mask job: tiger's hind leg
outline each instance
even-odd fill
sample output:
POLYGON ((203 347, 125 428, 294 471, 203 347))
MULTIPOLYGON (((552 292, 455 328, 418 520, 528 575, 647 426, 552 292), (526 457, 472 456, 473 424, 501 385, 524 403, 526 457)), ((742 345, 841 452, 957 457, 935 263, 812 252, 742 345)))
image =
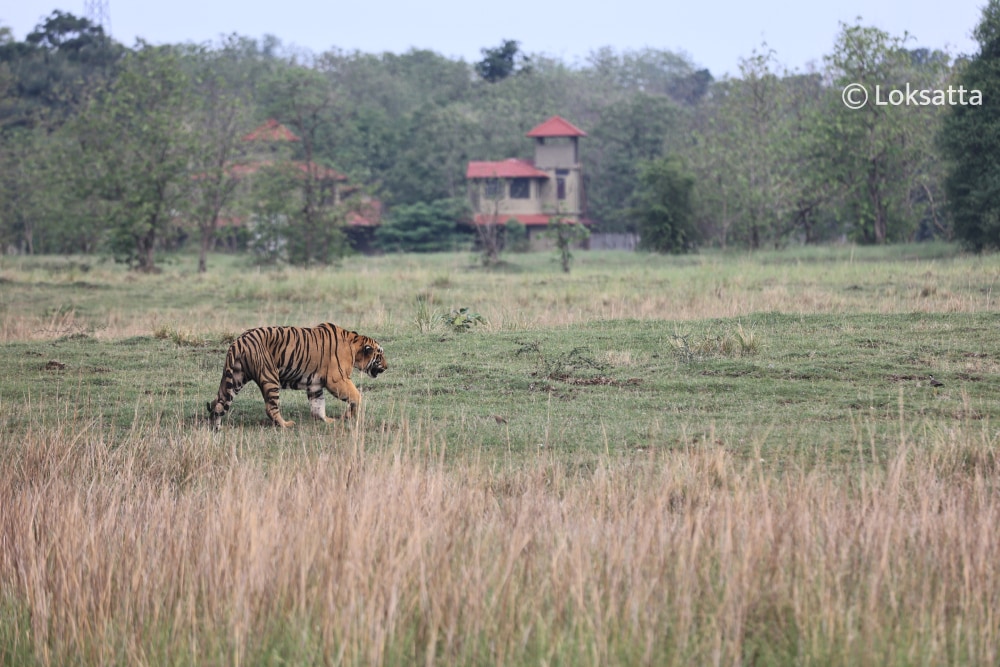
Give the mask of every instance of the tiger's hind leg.
POLYGON ((235 397, 244 385, 245 378, 241 362, 238 358, 228 357, 217 396, 214 400, 208 402, 207 407, 212 428, 217 430, 220 426, 223 416, 227 414, 235 397))
POLYGON ((283 419, 280 412, 280 398, 279 400, 280 388, 277 373, 273 368, 269 368, 262 371, 256 381, 260 389, 265 402, 265 411, 268 417, 277 425, 283 428, 288 427, 293 425, 295 421, 283 419))

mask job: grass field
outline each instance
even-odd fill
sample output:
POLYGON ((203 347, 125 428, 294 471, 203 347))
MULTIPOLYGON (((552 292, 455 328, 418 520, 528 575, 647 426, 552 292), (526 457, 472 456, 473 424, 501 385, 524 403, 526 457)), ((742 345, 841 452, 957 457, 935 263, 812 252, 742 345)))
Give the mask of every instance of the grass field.
POLYGON ((1000 656, 1000 313, 993 290, 1000 278, 1000 256, 964 256, 948 245, 817 248, 749 255, 705 254, 678 258, 618 253, 579 253, 568 276, 548 254, 511 255, 499 270, 485 272, 469 254, 351 258, 331 270, 259 269, 236 257, 213 257, 208 275, 196 274, 194 257, 171 257, 159 275, 137 275, 93 258, 0 258, 0 429, 0 664, 998 664, 1000 656), (379 339, 390 369, 376 380, 357 380, 366 398, 358 425, 313 422, 303 392, 282 392, 282 412, 297 425, 286 431, 266 425, 262 398, 253 384, 240 393, 218 434, 206 429, 203 406, 218 388, 227 343, 243 329, 264 324, 312 324, 329 320, 379 339), (485 320, 455 328, 445 316, 462 307, 485 320))

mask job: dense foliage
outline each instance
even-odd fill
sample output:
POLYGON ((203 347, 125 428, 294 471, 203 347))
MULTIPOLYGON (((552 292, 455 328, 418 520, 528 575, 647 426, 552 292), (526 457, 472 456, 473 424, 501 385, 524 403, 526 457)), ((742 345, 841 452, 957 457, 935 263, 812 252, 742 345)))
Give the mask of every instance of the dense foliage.
POLYGON ((950 159, 952 168, 945 183, 953 217, 956 236, 966 245, 976 250, 1000 248, 1000 1, 991 0, 983 11, 983 17, 974 34, 980 45, 980 51, 965 65, 958 78, 959 84, 968 90, 980 90, 983 95, 983 106, 956 106, 945 120, 941 141, 945 155, 950 159))
POLYGON ((533 156, 526 130, 557 113, 588 132, 581 144, 589 217, 596 232, 640 232, 641 221, 665 215, 685 221, 664 249, 686 251, 701 245, 759 247, 849 239, 866 244, 952 236, 952 213, 963 238, 976 248, 996 244, 976 236, 997 218, 983 202, 994 172, 981 167, 996 150, 966 151, 964 141, 993 136, 975 129, 996 106, 968 107, 868 104, 864 109, 846 109, 840 94, 847 83, 939 90, 958 80, 986 91, 1000 88, 989 19, 998 12, 992 2, 978 34, 984 51, 965 67, 945 53, 912 47, 902 38, 862 24, 844 25, 833 51, 816 72, 787 72, 766 45, 743 60, 737 77, 718 80, 682 55, 655 49, 620 52, 604 47, 576 64, 522 51, 515 39, 482 50, 483 60, 472 64, 425 50, 375 54, 332 50, 318 55, 288 50, 274 37, 256 40, 234 36, 215 44, 124 47, 86 19, 56 11, 21 43, 0 26, 0 244, 24 253, 111 252, 141 268, 153 268, 154 250, 200 240, 202 255, 216 245, 219 222, 241 223, 247 243, 267 258, 304 264, 329 262, 348 249, 343 231, 360 203, 379 201, 387 228, 372 239, 387 249, 440 247, 450 235, 434 203, 467 197, 465 171, 468 161, 533 156), (281 148, 281 160, 307 166, 302 177, 290 178, 268 160, 271 184, 233 177, 233 167, 248 159, 245 133, 273 117, 297 137, 281 148), (651 194, 676 186, 656 179, 678 176, 669 164, 682 164, 689 183, 684 212, 642 210, 671 205, 651 194), (946 205, 944 153, 952 155, 952 172, 946 205), (949 141, 934 141, 943 122, 950 123, 949 141), (403 238, 416 232, 445 236, 439 240, 403 238), (341 173, 341 193, 322 174, 341 173))
POLYGON ((414 204, 397 206, 376 230, 376 239, 383 250, 390 252, 428 252, 454 250, 455 236, 455 221, 467 217, 464 200, 446 199, 427 203, 419 202, 414 204))
POLYGON ((637 206, 632 211, 641 239, 641 248, 657 252, 678 254, 685 252, 697 244, 698 234, 693 222, 691 196, 694 183, 693 179, 675 158, 664 158, 644 163, 639 174, 639 189, 637 206))

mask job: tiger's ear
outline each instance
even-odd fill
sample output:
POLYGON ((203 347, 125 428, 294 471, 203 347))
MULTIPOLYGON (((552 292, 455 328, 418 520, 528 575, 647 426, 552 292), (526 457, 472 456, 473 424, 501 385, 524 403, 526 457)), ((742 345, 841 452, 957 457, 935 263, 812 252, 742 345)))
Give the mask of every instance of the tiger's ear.
POLYGON ((363 348, 363 353, 369 353, 373 351, 373 347, 370 345, 365 345, 363 348))

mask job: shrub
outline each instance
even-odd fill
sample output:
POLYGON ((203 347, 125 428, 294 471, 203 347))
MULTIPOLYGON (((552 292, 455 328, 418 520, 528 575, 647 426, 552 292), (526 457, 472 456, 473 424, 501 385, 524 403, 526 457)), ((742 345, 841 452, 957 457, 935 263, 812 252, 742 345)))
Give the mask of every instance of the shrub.
POLYGON ((451 250, 454 245, 456 233, 456 223, 464 217, 467 204, 463 201, 454 199, 443 199, 428 203, 418 203, 411 205, 395 207, 384 223, 376 230, 376 241, 382 249, 388 252, 433 252, 451 250))

